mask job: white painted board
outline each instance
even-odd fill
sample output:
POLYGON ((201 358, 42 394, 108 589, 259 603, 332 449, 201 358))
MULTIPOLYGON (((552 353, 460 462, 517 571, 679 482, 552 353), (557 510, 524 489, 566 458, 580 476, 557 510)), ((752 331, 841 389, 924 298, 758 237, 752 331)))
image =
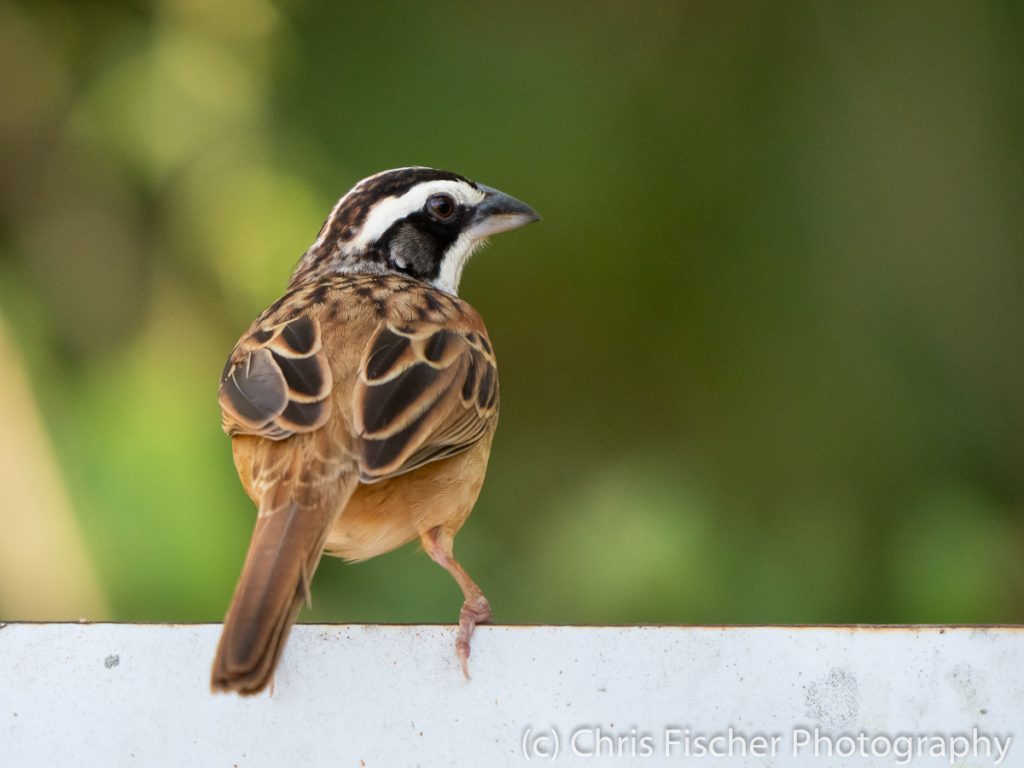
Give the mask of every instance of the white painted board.
POLYGON ((474 639, 470 681, 463 680, 453 653, 453 628, 432 626, 296 625, 270 695, 246 699, 209 692, 208 673, 220 627, 213 625, 0 624, 0 766, 26 766, 369 766, 519 766, 536 761, 561 765, 742 766, 1024 766, 1024 628, 725 627, 480 627, 474 639))

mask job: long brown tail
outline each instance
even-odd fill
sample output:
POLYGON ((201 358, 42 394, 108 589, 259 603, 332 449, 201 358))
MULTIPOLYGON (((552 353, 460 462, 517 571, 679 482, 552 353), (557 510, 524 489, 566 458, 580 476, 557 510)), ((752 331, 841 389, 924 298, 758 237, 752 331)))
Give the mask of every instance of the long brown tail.
POLYGON ((213 666, 211 684, 214 691, 235 691, 243 695, 255 694, 266 688, 281 655, 290 629, 304 601, 309 601, 309 584, 320 560, 328 531, 354 488, 356 482, 342 480, 327 487, 291 486, 287 481, 265 493, 242 572, 226 617, 213 666))

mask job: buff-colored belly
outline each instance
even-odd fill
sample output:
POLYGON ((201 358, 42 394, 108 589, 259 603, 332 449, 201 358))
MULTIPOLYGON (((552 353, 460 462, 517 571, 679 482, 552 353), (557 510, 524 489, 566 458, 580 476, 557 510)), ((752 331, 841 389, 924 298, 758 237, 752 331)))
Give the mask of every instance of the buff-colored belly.
POLYGON ((331 528, 325 546, 326 553, 352 561, 364 560, 393 550, 413 540, 434 527, 443 526, 452 536, 461 528, 477 499, 483 482, 491 439, 490 433, 467 451, 449 459, 433 462, 411 472, 373 484, 360 484, 331 528))

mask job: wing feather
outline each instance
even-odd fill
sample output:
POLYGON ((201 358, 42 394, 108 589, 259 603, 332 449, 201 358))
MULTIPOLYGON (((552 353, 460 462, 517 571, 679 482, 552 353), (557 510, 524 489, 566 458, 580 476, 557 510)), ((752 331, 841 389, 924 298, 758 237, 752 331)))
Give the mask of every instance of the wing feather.
POLYGON ((462 331, 427 323, 397 328, 385 322, 378 330, 368 346, 362 361, 354 399, 354 424, 360 450, 360 477, 363 482, 373 482, 412 470, 429 462, 452 456, 467 449, 483 436, 497 417, 498 385, 494 356, 486 337, 477 331, 462 331))
POLYGON ((313 431, 323 425, 331 414, 330 394, 333 386, 331 370, 322 347, 320 325, 314 317, 302 316, 273 326, 257 328, 240 341, 230 355, 221 380, 219 398, 224 429, 229 435, 248 434, 280 440, 297 433, 313 431))

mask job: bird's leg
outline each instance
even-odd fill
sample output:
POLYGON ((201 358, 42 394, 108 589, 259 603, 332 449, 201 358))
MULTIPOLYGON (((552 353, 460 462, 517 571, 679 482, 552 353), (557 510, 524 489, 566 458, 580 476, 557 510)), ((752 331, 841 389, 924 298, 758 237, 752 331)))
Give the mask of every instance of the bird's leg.
POLYGON ((421 534, 421 540, 424 548, 428 555, 452 575, 461 589, 465 598, 460 614, 459 630, 456 639, 456 651, 464 676, 469 679, 468 662, 470 651, 470 640, 476 625, 489 622, 492 618, 490 605, 479 587, 452 555, 453 537, 438 526, 421 534))

